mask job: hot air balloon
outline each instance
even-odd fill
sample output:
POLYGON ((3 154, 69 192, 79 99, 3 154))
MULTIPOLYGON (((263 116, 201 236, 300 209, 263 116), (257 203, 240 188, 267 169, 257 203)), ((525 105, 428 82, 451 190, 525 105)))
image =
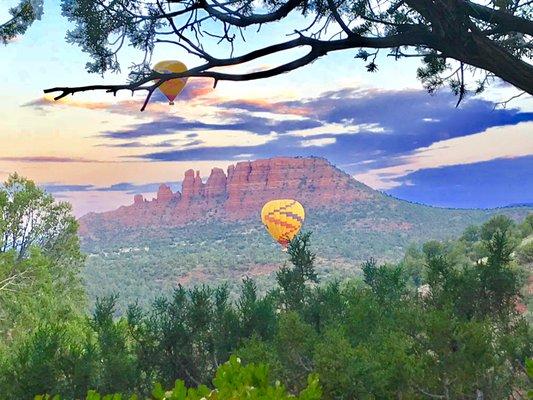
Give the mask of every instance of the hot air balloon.
MULTIPOLYGON (((158 88, 168 99, 170 106, 174 104, 174 100, 179 94, 185 86, 187 81, 187 76, 182 78, 177 78, 166 81, 161 84, 158 88)), ((159 62, 154 66, 154 71, 161 73, 179 73, 187 71, 187 67, 182 62, 175 60, 168 60, 159 62)))
POLYGON ((289 243, 297 234, 301 227, 305 217, 305 212, 303 207, 298 201, 291 199, 278 199, 267 202, 263 207, 261 213, 261 219, 267 230, 273 238, 285 248, 287 247, 289 243))

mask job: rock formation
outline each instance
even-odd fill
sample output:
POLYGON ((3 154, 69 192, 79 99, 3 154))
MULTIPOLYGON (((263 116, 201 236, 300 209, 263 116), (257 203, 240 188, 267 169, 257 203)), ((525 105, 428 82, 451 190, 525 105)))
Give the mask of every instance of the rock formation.
POLYGON ((121 207, 117 210, 99 214, 92 213, 81 218, 80 223, 83 233, 90 232, 104 226, 109 228, 153 226, 181 226, 188 223, 213 218, 225 220, 238 220, 252 218, 257 218, 264 203, 274 198, 293 198, 298 200, 308 209, 320 207, 339 207, 346 204, 371 198, 375 192, 321 158, 297 158, 282 157, 253 161, 240 162, 233 166, 228 167, 227 174, 220 168, 214 168, 204 184, 198 170, 186 170, 182 185, 182 192, 173 193, 167 185, 162 184, 157 193, 157 198, 152 201, 145 201, 142 195, 135 195, 133 205, 121 207))
POLYGON ((157 196, 156 201, 165 203, 171 201, 173 197, 173 194, 171 190, 167 185, 163 184, 159 187, 157 194, 157 196))
POLYGON ((211 199, 220 197, 224 197, 226 194, 227 178, 223 170, 219 168, 213 168, 209 177, 207 180, 204 191, 205 196, 207 199, 211 199))

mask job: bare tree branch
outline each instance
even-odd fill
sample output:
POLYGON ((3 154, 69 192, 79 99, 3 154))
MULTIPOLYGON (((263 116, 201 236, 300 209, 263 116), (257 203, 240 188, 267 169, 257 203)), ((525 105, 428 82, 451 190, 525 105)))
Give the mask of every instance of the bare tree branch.
POLYGON ((507 106, 510 102, 527 94, 525 91, 523 91, 519 93, 515 95, 514 95, 507 99, 503 101, 495 103, 494 107, 495 109, 498 107, 506 108, 507 106))

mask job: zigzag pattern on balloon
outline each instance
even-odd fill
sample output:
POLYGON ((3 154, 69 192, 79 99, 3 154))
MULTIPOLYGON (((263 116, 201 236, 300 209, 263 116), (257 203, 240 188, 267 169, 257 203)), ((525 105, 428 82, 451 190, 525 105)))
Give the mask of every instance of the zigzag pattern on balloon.
POLYGON ((291 232, 298 228, 298 226, 293 225, 289 223, 275 218, 273 214, 272 216, 272 212, 265 216, 265 218, 268 221, 278 225, 286 228, 291 229, 291 232))
POLYGON ((277 213, 281 213, 283 211, 292 207, 296 204, 296 201, 292 201, 292 203, 290 203, 287 205, 280 207, 269 212, 269 214, 277 213))
POLYGON ((293 219, 301 223, 303 222, 303 219, 298 215, 294 213, 287 211, 285 212, 280 212, 280 214, 293 219))
POLYGON ((261 212, 261 216, 267 230, 276 241, 285 248, 300 229, 304 219, 305 213, 301 204, 297 201, 293 199, 281 199, 277 200, 273 200, 265 204, 261 212))

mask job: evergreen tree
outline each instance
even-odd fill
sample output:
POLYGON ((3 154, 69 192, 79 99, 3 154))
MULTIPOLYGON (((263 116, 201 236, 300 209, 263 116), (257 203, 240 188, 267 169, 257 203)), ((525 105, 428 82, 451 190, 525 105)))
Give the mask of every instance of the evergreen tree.
POLYGON ((309 243, 311 234, 309 232, 297 236, 290 242, 287 250, 292 267, 282 266, 276 274, 276 280, 280 290, 279 294, 281 307, 286 310, 301 310, 304 305, 308 291, 307 283, 318 283, 319 280, 314 268, 314 261, 316 256, 310 249, 309 243))

